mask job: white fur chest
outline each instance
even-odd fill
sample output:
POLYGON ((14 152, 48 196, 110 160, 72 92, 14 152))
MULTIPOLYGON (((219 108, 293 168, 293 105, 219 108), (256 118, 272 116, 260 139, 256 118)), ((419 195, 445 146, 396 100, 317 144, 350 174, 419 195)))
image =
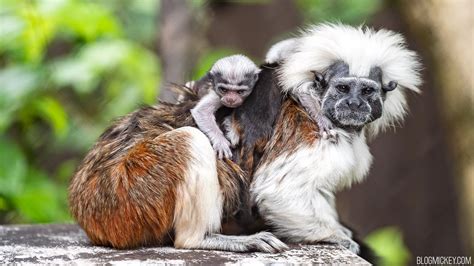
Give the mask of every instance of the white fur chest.
POLYGON ((252 191, 255 197, 265 190, 271 190, 284 192, 289 190, 302 191, 322 190, 332 192, 336 191, 342 188, 350 186, 354 182, 360 182, 366 175, 370 167, 372 161, 372 157, 370 153, 363 134, 359 135, 348 136, 345 132, 338 132, 340 137, 338 143, 334 144, 324 140, 319 141, 313 145, 301 145, 296 151, 291 154, 286 153, 278 157, 273 161, 263 165, 256 172, 252 186, 252 191))

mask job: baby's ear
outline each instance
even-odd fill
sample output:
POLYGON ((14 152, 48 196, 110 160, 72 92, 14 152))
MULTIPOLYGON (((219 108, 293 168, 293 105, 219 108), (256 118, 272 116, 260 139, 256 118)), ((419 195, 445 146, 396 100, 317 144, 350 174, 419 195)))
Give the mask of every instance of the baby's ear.
POLYGON ((253 77, 256 82, 258 79, 259 74, 261 71, 261 69, 257 69, 254 73, 254 76, 253 77))
POLYGON ((207 72, 206 77, 206 79, 210 81, 210 82, 214 82, 214 75, 216 75, 210 72, 207 72))

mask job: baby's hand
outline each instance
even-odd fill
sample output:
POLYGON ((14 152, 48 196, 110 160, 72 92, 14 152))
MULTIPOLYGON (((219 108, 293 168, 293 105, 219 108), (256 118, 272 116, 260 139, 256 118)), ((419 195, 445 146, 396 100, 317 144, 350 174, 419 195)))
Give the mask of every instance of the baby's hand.
POLYGON ((232 158, 232 154, 230 142, 224 137, 225 138, 220 138, 214 141, 212 144, 213 147, 216 152, 219 159, 227 158, 230 159, 232 158))
POLYGON ((326 139, 333 143, 337 143, 338 139, 338 135, 337 132, 333 129, 334 127, 331 121, 326 117, 320 114, 318 114, 316 118, 316 121, 318 125, 319 129, 319 133, 323 139, 326 139))

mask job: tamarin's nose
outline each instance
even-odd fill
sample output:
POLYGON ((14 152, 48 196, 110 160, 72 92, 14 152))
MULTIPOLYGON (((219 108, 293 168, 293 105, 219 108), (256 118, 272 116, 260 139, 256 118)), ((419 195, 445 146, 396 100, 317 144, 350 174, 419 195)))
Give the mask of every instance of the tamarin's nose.
POLYGON ((347 106, 352 110, 353 110, 357 109, 361 107, 362 103, 359 99, 355 98, 351 98, 346 101, 347 106))

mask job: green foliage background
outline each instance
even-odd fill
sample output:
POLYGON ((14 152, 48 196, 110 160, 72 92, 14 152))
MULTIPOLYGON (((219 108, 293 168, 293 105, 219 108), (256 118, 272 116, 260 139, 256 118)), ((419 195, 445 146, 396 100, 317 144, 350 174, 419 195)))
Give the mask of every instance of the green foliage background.
POLYGON ((139 0, 135 1, 104 1, 100 3, 91 1, 65 0, 21 1, 13 0, 0 0, 0 219, 0 223, 49 222, 70 221, 67 209, 66 190, 69 179, 82 156, 112 119, 131 111, 139 104, 154 103, 160 78, 159 60, 151 48, 157 32, 155 31, 156 1, 139 0))
MULTIPOLYGON (((103 1, 71 0, 0 0, 0 223, 38 223, 71 221, 67 206, 67 186, 75 168, 87 151, 111 120, 133 110, 139 105, 153 103, 156 98, 160 81, 160 61, 153 49, 159 30, 157 23, 159 1, 153 0, 125 0, 103 1)), ((308 24, 323 21, 338 21, 355 24, 363 23, 381 7, 381 0, 297 0, 297 4, 308 24)), ((397 229, 389 227, 373 232, 366 240, 383 257, 385 264, 392 265, 406 264, 409 254, 397 229)), ((210 51, 201 56, 193 75, 195 79, 201 77, 217 59, 236 52, 224 48, 210 51)), ((194 8, 204 8, 205 0, 192 1, 194 8)), ((263 0, 244 0, 242 4, 267 3, 263 0)))

